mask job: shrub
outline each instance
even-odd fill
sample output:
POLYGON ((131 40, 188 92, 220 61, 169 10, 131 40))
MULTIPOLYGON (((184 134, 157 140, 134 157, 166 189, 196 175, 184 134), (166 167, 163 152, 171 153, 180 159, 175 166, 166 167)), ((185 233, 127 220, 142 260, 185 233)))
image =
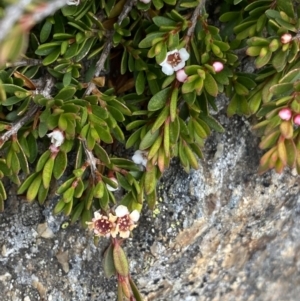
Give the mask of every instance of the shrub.
MULTIPOLYGON (((220 23, 211 19, 204 0, 55 0, 47 2, 37 1, 3 1, 0 7, 0 131, 0 142, 2 157, 0 161, 0 177, 9 179, 18 186, 18 194, 24 194, 29 202, 36 200, 42 205, 46 200, 51 184, 55 181, 60 182, 56 193, 61 196, 54 209, 55 214, 63 212, 73 224, 79 219, 83 227, 89 226, 97 236, 109 237, 111 241, 103 259, 106 276, 116 275, 119 285, 118 300, 143 300, 130 276, 127 259, 120 242, 129 236, 139 218, 139 213, 145 204, 151 209, 155 208, 157 182, 173 157, 178 157, 184 170, 197 169, 205 140, 213 130, 223 133, 223 128, 210 112, 216 109, 216 96, 224 92, 229 99, 227 115, 256 115, 258 123, 252 127, 261 137, 260 148, 267 151, 261 159, 258 172, 263 173, 273 168, 280 173, 287 166, 300 172, 300 111, 299 10, 296 1, 286 0, 228 0, 220 3, 217 10, 220 23), (257 71, 254 75, 241 70, 241 59, 245 57, 252 57, 257 71), (121 188, 124 196, 117 200, 113 191, 121 188), (124 148, 135 152, 132 158, 124 148)), ((4 210, 4 202, 7 197, 4 185, 0 180, 0 209, 4 210)))

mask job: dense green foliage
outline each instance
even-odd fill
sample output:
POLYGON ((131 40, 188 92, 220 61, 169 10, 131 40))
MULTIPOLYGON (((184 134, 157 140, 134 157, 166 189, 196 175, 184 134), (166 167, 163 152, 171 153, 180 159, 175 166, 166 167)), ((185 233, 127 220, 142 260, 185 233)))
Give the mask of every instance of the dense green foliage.
MULTIPOLYGON (((52 183, 60 180, 57 192, 61 197, 54 209, 55 213, 63 212, 73 223, 80 219, 83 226, 92 219, 93 212, 99 210, 107 216, 115 205, 124 205, 131 211, 140 211, 145 202, 153 210, 156 202, 156 183, 173 158, 178 157, 185 171, 198 167, 198 158, 203 158, 201 149, 212 130, 223 132, 223 127, 209 113, 217 109, 215 101, 218 93, 225 93, 229 100, 227 115, 256 115, 259 122, 253 127, 262 138, 259 147, 268 150, 262 158, 259 169, 261 173, 273 168, 279 173, 287 166, 300 170, 300 75, 299 46, 300 9, 297 1, 285 0, 232 0, 222 1, 211 17, 205 1, 173 0, 132 1, 118 0, 82 0, 78 1, 63 1, 66 5, 60 9, 51 7, 55 1, 33 1, 22 9, 9 26, 6 14, 15 4, 5 0, 0 9, 1 22, 0 45, 0 142, 1 147, 0 178, 7 177, 19 187, 18 193, 26 195, 27 200, 44 204, 52 183), (241 67, 241 58, 253 57, 258 72, 254 74, 245 73, 241 67), (124 190, 122 199, 116 199, 113 191, 118 187, 124 190), (141 157, 133 160, 121 147, 131 150, 141 157)), ((122 249, 115 237, 106 254, 106 268, 121 276, 119 294, 131 300, 139 300, 139 294, 132 280, 123 281, 128 273, 122 249), (130 287, 131 293, 125 291, 130 287)), ((6 194, 4 186, 0 180, 0 209, 4 209, 6 194)))

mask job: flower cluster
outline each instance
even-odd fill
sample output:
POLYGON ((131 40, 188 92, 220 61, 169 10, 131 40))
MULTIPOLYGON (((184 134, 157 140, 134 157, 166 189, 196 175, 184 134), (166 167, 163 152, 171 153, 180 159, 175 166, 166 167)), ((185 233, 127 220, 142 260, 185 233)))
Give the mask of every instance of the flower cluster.
POLYGON ((167 75, 171 75, 174 74, 174 71, 178 71, 185 67, 185 62, 189 59, 190 55, 185 48, 181 48, 180 50, 175 49, 175 50, 168 52, 167 51, 167 55, 165 59, 160 65, 162 68, 162 72, 167 75))
MULTIPOLYGON (((284 108, 280 110, 278 114, 281 119, 284 120, 288 121, 289 120, 292 118, 293 112, 288 108, 284 108)), ((300 125, 300 114, 296 114, 293 118, 294 124, 296 125, 300 125)))
MULTIPOLYGON (((166 57, 162 63, 160 65, 162 68, 162 72, 167 75, 169 76, 174 74, 174 70, 176 73, 176 79, 180 82, 184 82, 187 80, 188 76, 183 68, 185 67, 185 62, 189 59, 190 55, 185 48, 181 48, 180 50, 175 49, 175 50, 168 52, 166 57)), ((222 71, 224 67, 223 63, 216 61, 212 65, 216 73, 222 71)))
POLYGON ((94 213, 94 217, 91 222, 87 222, 89 228, 94 230, 95 235, 108 237, 112 236, 114 239, 118 234, 122 238, 128 238, 132 230, 137 226, 136 223, 139 219, 140 215, 136 209, 130 213, 127 207, 123 205, 119 205, 115 210, 115 215, 109 213, 109 215, 104 215, 97 212, 94 213))

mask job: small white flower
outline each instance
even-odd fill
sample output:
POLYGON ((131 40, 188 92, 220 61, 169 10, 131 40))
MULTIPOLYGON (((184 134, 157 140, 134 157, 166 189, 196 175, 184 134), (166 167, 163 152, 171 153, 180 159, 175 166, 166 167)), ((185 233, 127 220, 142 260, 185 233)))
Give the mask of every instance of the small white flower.
MULTIPOLYGON (((108 184, 106 184, 107 189, 110 191, 114 191, 118 190, 118 187, 116 188, 113 187, 108 184)), ((118 186, 118 182, 116 178, 111 177, 110 180, 111 180, 117 184, 118 186)))
POLYGON ((142 166, 146 167, 148 161, 147 156, 148 156, 148 152, 139 150, 137 150, 132 157, 132 159, 134 163, 144 165, 142 166))
POLYGON ((162 72, 166 74, 167 75, 171 75, 176 71, 180 70, 181 69, 185 66, 185 61, 189 60, 190 55, 189 54, 185 48, 181 48, 180 50, 175 49, 175 50, 168 52, 166 57, 164 61, 159 65, 162 66, 162 72))
POLYGON ((115 210, 116 215, 118 218, 116 224, 117 224, 116 228, 116 232, 118 232, 121 238, 127 238, 130 236, 130 232, 138 225, 134 224, 139 220, 140 215, 138 211, 136 210, 132 211, 129 215, 129 211, 127 207, 123 205, 119 205, 115 210))
POLYGON ((123 205, 119 205, 115 210, 116 216, 119 217, 123 217, 128 214, 129 214, 129 211, 127 207, 123 205))
POLYGON ((152 1, 150 0, 140 0, 140 2, 142 2, 146 4, 150 3, 152 1))
POLYGON ((89 228, 89 229, 94 230, 95 235, 98 236, 103 236, 108 237, 113 236, 111 237, 116 237, 117 233, 116 229, 116 225, 115 223, 117 219, 117 217, 111 214, 108 216, 103 215, 98 212, 94 212, 94 217, 91 222, 86 222, 89 228))
POLYGON ((55 130, 51 133, 46 135, 50 138, 51 138, 51 142, 54 147, 58 147, 62 145, 64 141, 65 138, 63 133, 59 130, 55 130))

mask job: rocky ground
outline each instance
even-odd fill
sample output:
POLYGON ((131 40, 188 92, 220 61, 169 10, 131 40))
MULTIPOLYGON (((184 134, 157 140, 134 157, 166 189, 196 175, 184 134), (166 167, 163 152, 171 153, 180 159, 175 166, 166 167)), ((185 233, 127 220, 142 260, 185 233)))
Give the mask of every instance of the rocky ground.
MULTIPOLYGON (((181 301, 254 300, 295 301, 300 299, 300 212, 299 177, 292 171, 286 170, 281 176, 271 171, 261 176, 256 173, 259 160, 258 140, 251 131, 250 121, 239 117, 228 119, 223 110, 225 100, 219 99, 220 112, 217 117, 226 129, 226 134, 215 134, 206 142, 205 157, 199 170, 186 174, 175 161, 165 175, 158 188, 160 197, 158 206, 154 212, 145 211, 132 239, 126 242, 132 274, 147 301, 181 301)), ((11 186, 5 212, 0 214, 0 288, 3 301, 106 301, 115 300, 116 280, 104 278, 101 263, 102 253, 107 245, 105 238, 95 247, 91 234, 76 225, 68 226, 63 216, 53 216, 51 210, 57 200, 53 195, 45 208, 35 203, 30 204, 16 195, 16 188, 11 186)))

